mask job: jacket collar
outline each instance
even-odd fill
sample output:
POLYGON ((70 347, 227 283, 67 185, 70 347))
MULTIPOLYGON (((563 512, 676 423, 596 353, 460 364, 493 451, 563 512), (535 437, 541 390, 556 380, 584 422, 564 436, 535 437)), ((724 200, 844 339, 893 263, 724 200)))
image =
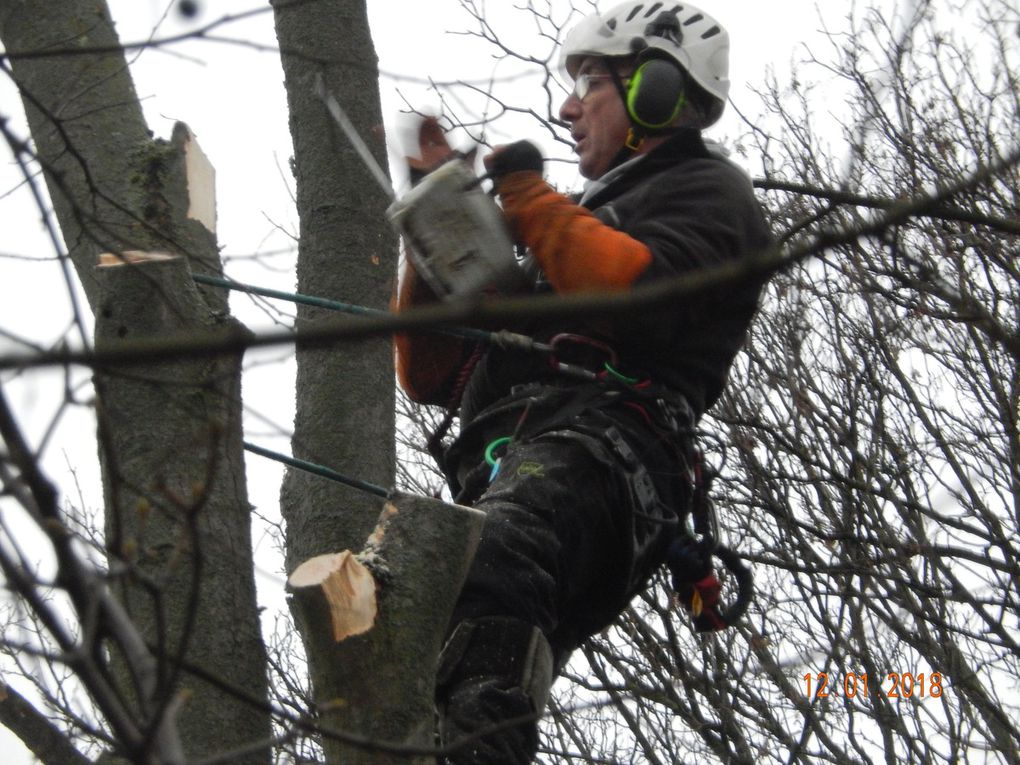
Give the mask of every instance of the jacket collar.
POLYGON ((583 192, 579 203, 588 208, 593 209, 605 203, 646 177, 690 158, 710 158, 714 154, 707 148, 699 130, 690 128, 682 128, 665 142, 646 154, 635 155, 612 168, 599 178, 588 182, 583 192))

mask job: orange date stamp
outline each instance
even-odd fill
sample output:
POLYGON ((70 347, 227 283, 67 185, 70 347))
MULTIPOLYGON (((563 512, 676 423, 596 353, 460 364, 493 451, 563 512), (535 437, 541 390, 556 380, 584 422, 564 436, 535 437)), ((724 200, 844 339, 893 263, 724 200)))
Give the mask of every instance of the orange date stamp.
POLYGON ((807 697, 812 699, 833 697, 854 698, 869 698, 873 695, 880 695, 893 700, 937 698, 942 696, 947 686, 946 678, 939 672, 922 673, 899 672, 887 672, 877 677, 866 673, 844 673, 840 674, 823 672, 809 673, 802 675, 802 687, 807 697))

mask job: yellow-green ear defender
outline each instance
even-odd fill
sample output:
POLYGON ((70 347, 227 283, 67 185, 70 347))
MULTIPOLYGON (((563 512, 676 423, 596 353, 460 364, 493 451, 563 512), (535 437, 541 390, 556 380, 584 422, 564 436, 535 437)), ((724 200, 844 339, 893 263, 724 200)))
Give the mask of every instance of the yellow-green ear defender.
POLYGON ((648 129, 659 129, 667 126, 675 120, 685 103, 685 82, 684 73, 676 62, 668 54, 657 51, 653 46, 640 51, 637 68, 631 77, 627 88, 626 103, 629 116, 636 125, 648 129))

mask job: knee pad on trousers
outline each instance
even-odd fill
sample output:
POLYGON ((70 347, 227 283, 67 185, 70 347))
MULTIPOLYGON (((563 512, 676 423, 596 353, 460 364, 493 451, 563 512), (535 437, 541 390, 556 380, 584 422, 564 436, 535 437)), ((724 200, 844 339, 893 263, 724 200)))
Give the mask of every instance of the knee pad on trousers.
POLYGON ((512 618, 482 618, 463 622, 455 629, 441 655, 436 690, 440 740, 450 750, 441 761, 447 765, 526 765, 533 761, 539 742, 538 720, 547 702, 554 672, 552 650, 541 631, 529 624, 512 618))
POLYGON ((535 713, 541 713, 547 702, 554 675, 553 652, 547 639, 538 628, 519 620, 508 617, 485 617, 462 622, 455 628, 441 654, 436 684, 437 698, 442 699, 446 691, 469 680, 489 678, 505 681, 506 687, 520 688, 532 702, 535 713))

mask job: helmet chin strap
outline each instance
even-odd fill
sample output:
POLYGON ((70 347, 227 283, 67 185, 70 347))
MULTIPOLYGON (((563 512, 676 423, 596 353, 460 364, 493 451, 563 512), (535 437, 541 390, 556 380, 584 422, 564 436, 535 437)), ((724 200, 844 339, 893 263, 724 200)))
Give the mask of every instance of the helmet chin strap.
POLYGON ((644 141, 646 134, 631 118, 627 106, 627 91, 622 79, 616 67, 610 63, 607 67, 612 81, 621 99, 625 113, 631 122, 624 144, 611 163, 610 169, 617 166, 630 158, 639 151, 644 141))
POLYGON ((640 150, 648 133, 633 123, 628 130, 627 136, 625 140, 624 147, 632 152, 636 152, 640 150))

